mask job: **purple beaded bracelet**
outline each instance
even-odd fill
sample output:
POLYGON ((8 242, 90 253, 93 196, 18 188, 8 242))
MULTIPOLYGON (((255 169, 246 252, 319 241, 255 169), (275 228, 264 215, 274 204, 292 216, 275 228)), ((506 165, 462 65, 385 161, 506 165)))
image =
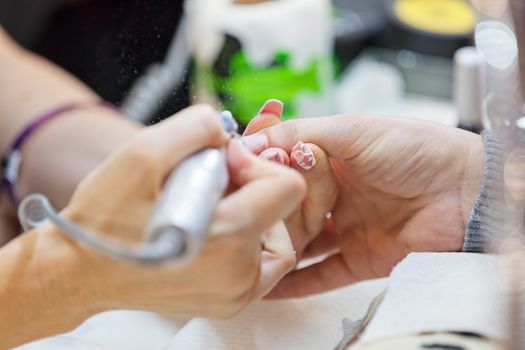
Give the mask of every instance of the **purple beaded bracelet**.
MULTIPOLYGON (((1 169, 2 180, 0 184, 0 194, 5 190, 12 202, 17 206, 20 200, 20 199, 16 192, 15 187, 18 177, 22 161, 22 147, 33 133, 47 122, 65 113, 70 111, 84 108, 89 105, 78 103, 71 103, 53 109, 39 116, 24 128, 17 136, 4 157, 2 158, 1 169)), ((113 105, 105 101, 100 101, 98 104, 118 111, 118 109, 113 105)))

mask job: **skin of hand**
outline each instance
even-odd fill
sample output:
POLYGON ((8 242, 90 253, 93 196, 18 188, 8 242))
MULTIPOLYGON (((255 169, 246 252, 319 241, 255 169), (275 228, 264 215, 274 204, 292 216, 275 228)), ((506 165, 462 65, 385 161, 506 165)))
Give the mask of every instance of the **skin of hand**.
POLYGON ((230 192, 219 202, 206 244, 201 253, 193 262, 181 268, 166 266, 146 267, 113 260, 99 255, 72 242, 51 225, 37 229, 16 238, 0 250, 0 350, 35 339, 71 329, 95 313, 112 309, 136 309, 191 316, 231 317, 250 301, 263 296, 273 288, 277 281, 295 266, 295 253, 282 219, 290 214, 302 202, 306 189, 304 179, 291 170, 265 161, 253 155, 239 141, 231 140, 223 130, 216 111, 207 106, 196 106, 183 111, 177 116, 140 132, 135 138, 117 151, 80 183, 69 204, 62 212, 63 216, 91 231, 130 241, 140 240, 164 181, 178 162, 202 148, 227 146, 227 158, 230 175, 230 192))
POLYGON ((248 127, 245 142, 251 150, 266 158, 277 153, 288 162, 307 179, 308 191, 301 210, 285 220, 294 245, 302 258, 325 257, 322 261, 288 274, 268 297, 282 298, 300 296, 321 292, 366 279, 387 276, 395 264, 411 252, 434 251, 461 251, 467 221, 480 188, 483 165, 483 147, 480 135, 432 123, 409 119, 352 115, 344 115, 279 122, 280 111, 275 107, 266 106, 248 127), (289 158, 293 148, 299 140, 310 146, 318 163, 310 170, 304 170, 289 158))
MULTIPOLYGON (((63 208, 68 202, 74 189, 80 180, 104 160, 110 153, 137 134, 142 126, 130 121, 110 108, 104 108, 96 105, 100 98, 92 91, 74 77, 46 60, 25 50, 12 41, 0 26, 0 88, 3 92, 0 96, 0 156, 4 155, 18 134, 38 116, 59 106, 74 103, 81 104, 85 107, 64 113, 44 125, 31 135, 23 147, 23 159, 16 186, 16 190, 20 197, 36 192, 45 193, 57 208, 63 208)), ((15 234, 19 232, 14 204, 5 195, 0 197, 0 227, 7 227, 8 231, 0 231, 15 234)), ((12 237, 0 236, 0 246, 12 237)))

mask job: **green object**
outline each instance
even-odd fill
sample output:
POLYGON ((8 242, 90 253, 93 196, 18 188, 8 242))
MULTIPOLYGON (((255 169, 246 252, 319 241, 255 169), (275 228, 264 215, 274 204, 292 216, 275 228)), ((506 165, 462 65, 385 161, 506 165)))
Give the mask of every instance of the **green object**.
POLYGON ((284 51, 276 53, 274 61, 270 66, 257 66, 251 63, 244 51, 240 50, 233 55, 228 63, 228 76, 221 76, 207 69, 209 77, 205 84, 212 84, 214 92, 220 97, 222 108, 229 110, 233 113, 241 124, 247 125, 260 108, 268 99, 275 98, 284 102, 285 106, 283 119, 289 119, 297 117, 297 97, 302 93, 316 94, 320 95, 322 91, 323 58, 313 58, 309 65, 302 70, 297 70, 291 66, 289 53, 284 51))

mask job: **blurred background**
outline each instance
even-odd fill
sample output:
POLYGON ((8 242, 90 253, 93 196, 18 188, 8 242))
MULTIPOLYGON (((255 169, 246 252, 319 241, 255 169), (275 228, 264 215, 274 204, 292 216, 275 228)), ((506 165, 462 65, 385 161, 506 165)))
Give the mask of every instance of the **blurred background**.
MULTIPOLYGON (((221 0, 147 0, 102 0, 0 0, 0 22, 20 44, 65 68, 86 83, 106 100, 123 107, 125 112, 148 123, 158 121, 197 101, 205 101, 230 110, 244 126, 267 98, 280 98, 286 103, 285 118, 291 118, 349 112, 415 117, 475 129, 479 129, 481 117, 476 101, 457 109, 454 103, 454 55, 460 48, 472 45, 477 14, 470 2, 462 0, 260 0, 229 1, 221 0)), ((479 84, 479 77, 462 74, 463 85, 479 84)), ((475 58, 468 58, 467 71, 475 58)))

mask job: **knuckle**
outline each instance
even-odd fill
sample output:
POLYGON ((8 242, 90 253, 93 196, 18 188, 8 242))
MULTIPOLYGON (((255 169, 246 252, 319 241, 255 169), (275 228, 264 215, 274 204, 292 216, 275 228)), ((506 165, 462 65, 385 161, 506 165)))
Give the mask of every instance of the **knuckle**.
POLYGON ((289 139, 292 140, 296 140, 298 135, 298 123, 302 122, 299 120, 287 120, 276 126, 281 129, 280 130, 284 131, 285 135, 284 136, 289 139))
POLYGON ((123 148, 122 155, 126 162, 130 167, 134 171, 145 174, 152 175, 157 174, 159 170, 160 166, 159 162, 156 155, 154 151, 149 147, 147 142, 135 142, 123 148))
MULTIPOLYGON (((354 113, 343 113, 330 117, 340 124, 344 125, 344 123, 348 123, 349 121, 356 122, 362 122, 367 119, 362 115, 354 113)), ((370 118, 372 117, 368 117, 366 118, 370 118)))
POLYGON ((235 259, 232 263, 232 268, 230 272, 226 278, 229 285, 235 286, 236 291, 235 295, 238 295, 244 293, 251 288, 255 281, 256 271, 256 265, 249 263, 245 264, 239 262, 242 257, 239 257, 239 253, 233 254, 235 259))
POLYGON ((359 142, 360 138, 367 135, 371 131, 376 131, 385 128, 391 129, 393 118, 385 118, 374 116, 367 116, 356 114, 347 113, 327 118, 334 118, 328 121, 332 123, 331 124, 340 129, 339 132, 344 134, 345 137, 340 139, 345 140, 344 144, 347 149, 357 142, 359 142))
POLYGON ((200 103, 190 107, 194 110, 200 114, 207 114, 214 115, 218 112, 210 105, 205 103, 200 103))

